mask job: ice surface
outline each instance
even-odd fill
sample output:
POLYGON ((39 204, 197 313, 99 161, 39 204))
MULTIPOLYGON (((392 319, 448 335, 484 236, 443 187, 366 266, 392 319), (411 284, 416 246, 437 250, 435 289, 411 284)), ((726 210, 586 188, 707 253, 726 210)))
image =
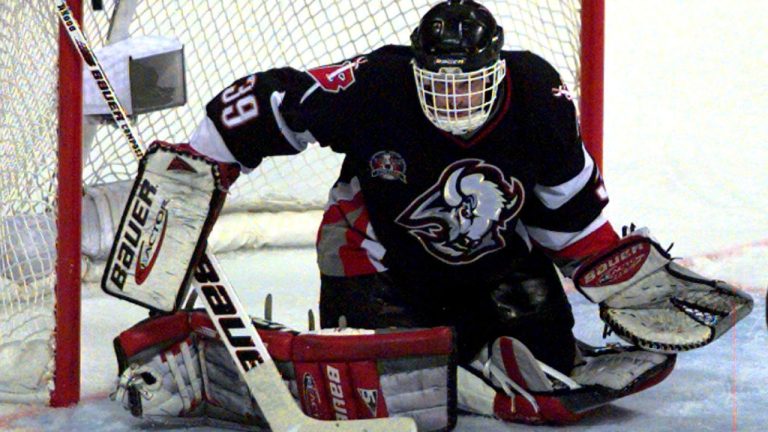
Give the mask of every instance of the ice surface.
MULTIPOLYGON (((768 69, 768 1, 742 0, 733 2, 609 0, 607 7, 605 151, 605 176, 612 202, 607 211, 615 226, 631 222, 649 226, 662 243, 676 242, 673 252, 701 273, 734 282, 756 297, 755 311, 722 339, 709 346, 680 356, 675 371, 660 385, 603 408, 578 425, 555 430, 626 431, 763 431, 768 420, 768 362, 764 296, 768 280, 764 267, 768 261, 768 126, 768 87, 765 80, 768 69)), ((81 430, 120 431, 151 429, 105 398, 112 388, 116 368, 110 340, 120 331, 145 316, 144 310, 95 293, 84 304, 83 402, 77 408, 65 409, 0 405, 0 430, 70 431, 81 430)), ((313 251, 295 250, 227 257, 222 260, 250 312, 260 315, 266 291, 274 294, 275 319, 299 328, 306 328, 306 310, 316 305, 318 280, 313 251)), ((577 335, 591 342, 599 344, 601 327, 595 308, 576 293, 570 295, 577 318, 577 335)), ((527 428, 478 417, 462 416, 457 431, 513 431, 527 428)))
MULTIPOLYGON (((747 288, 757 299, 755 311, 726 336, 707 347, 679 356, 676 369, 669 378, 657 386, 601 409, 577 426, 571 426, 566 430, 624 431, 679 431, 686 430, 709 431, 760 431, 766 419, 765 406, 768 394, 765 388, 768 375, 762 362, 766 360, 765 348, 768 343, 765 325, 765 305, 761 290, 747 288)), ((16 408, 16 412, 6 409, 7 417, 0 417, 0 428, 23 428, 27 430, 62 431, 84 430, 129 431, 147 427, 116 404, 106 400, 107 393, 112 389, 115 367, 110 341, 113 335, 142 317, 144 311, 112 299, 100 298, 89 300, 85 315, 83 367, 88 373, 83 378, 85 399, 77 408, 56 410, 48 408, 16 408)), ((316 272, 298 272, 299 268, 310 268, 314 257, 312 251, 279 251, 266 256, 229 258, 225 261, 227 269, 242 268, 245 262, 256 262, 258 268, 274 269, 263 275, 230 271, 232 280, 243 294, 246 308, 257 313, 263 309, 263 296, 245 294, 272 292, 275 297, 275 318, 297 328, 306 328, 306 311, 316 303, 317 291, 313 287, 317 277, 316 272), (294 270, 291 272, 275 272, 277 268, 294 270)), ((590 343, 601 343, 601 326, 595 306, 573 292, 570 296, 577 319, 576 333, 590 343)), ((457 431, 501 431, 524 430, 522 426, 506 424, 487 418, 461 416, 457 431)), ((732 273, 725 278, 740 282, 739 273, 732 273)), ((721 269, 709 267, 708 271, 721 274, 721 269)), ((768 249, 762 249, 763 261, 768 255, 768 249)), ((741 258, 729 258, 728 262, 738 262, 741 258)), ((192 430, 215 430, 198 427, 192 430)))
MULTIPOLYGON (((668 379, 655 387, 602 408, 578 425, 570 426, 566 430, 623 431, 761 431, 766 420, 765 405, 768 400, 768 373, 764 365, 768 340, 765 324, 764 291, 742 282, 739 263, 768 258, 768 248, 751 248, 741 255, 725 259, 721 268, 708 261, 706 270, 693 263, 697 269, 719 275, 742 285, 757 298, 755 311, 723 338, 704 348, 680 355, 675 370, 668 379)), ((76 408, 57 410, 39 407, 4 406, 0 412, 0 430, 19 428, 23 430, 60 431, 90 430, 123 431, 146 429, 147 425, 132 417, 117 404, 106 399, 112 389, 116 367, 111 346, 112 337, 144 316, 144 310, 101 295, 86 302, 84 321, 83 385, 84 401, 76 408)), ((314 253, 310 250, 285 250, 253 256, 231 256, 223 261, 232 281, 242 294, 246 309, 259 314, 264 304, 262 293, 271 292, 274 296, 275 319, 299 329, 306 328, 306 311, 317 303, 317 274, 313 267, 314 253), (235 270, 251 264, 262 271, 244 272, 235 270)), ((577 293, 570 293, 577 319, 576 334, 590 343, 601 343, 602 325, 597 315, 597 308, 577 293)), ((481 417, 461 416, 456 431, 502 431, 525 430, 521 425, 512 425, 481 417)), ((194 431, 216 430, 195 426, 194 431)), ((185 429, 163 428, 172 431, 185 429)), ((540 426, 537 430, 551 430, 540 426)))

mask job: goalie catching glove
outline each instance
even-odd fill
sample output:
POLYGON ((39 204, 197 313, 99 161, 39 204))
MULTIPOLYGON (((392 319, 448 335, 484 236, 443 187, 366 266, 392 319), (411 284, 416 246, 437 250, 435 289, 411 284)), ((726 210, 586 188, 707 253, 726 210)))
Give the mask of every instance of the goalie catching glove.
MULTIPOLYGON (((278 325, 254 321, 255 325, 290 390, 306 414, 321 420, 347 420, 405 416, 415 419, 420 431, 450 430, 456 422, 456 370, 451 329, 444 327, 421 330, 393 330, 378 332, 367 330, 345 329, 343 333, 301 334, 278 325)), ((146 320, 121 333, 115 340, 119 371, 119 381, 114 397, 136 416, 165 424, 216 424, 230 426, 247 426, 267 431, 268 426, 257 404, 251 397, 205 312, 180 312, 146 320)))
POLYGON ((649 236, 648 229, 640 229, 632 232, 608 250, 587 261, 576 270, 573 277, 576 288, 590 300, 600 305, 600 316, 609 328, 621 338, 646 350, 667 353, 681 352, 707 345, 719 337, 750 313, 754 303, 750 296, 725 282, 707 279, 677 264, 659 244, 649 236))

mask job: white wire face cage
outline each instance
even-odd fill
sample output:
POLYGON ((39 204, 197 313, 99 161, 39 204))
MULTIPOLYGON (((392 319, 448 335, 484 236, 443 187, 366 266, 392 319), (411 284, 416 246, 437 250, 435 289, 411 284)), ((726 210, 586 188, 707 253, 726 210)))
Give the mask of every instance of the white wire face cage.
POLYGON ((419 67, 414 60, 412 63, 420 104, 425 115, 435 126, 444 131, 457 135, 463 135, 473 131, 482 126, 489 117, 498 93, 498 89, 506 74, 506 61, 499 59, 491 65, 484 68, 469 72, 462 72, 459 68, 449 67, 441 68, 439 72, 435 72, 419 67))

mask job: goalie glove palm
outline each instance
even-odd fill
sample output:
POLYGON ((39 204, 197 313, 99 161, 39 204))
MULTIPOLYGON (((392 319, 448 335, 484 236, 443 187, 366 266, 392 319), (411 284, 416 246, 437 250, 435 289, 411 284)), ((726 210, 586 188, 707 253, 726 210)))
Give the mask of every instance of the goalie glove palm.
POLYGON ((754 303, 749 295, 722 281, 707 279, 674 262, 659 244, 650 237, 646 228, 633 232, 610 249, 587 261, 576 270, 573 277, 576 288, 590 300, 600 304, 600 315, 604 322, 620 337, 647 350, 668 353, 685 351, 706 345, 718 338, 749 313, 754 303))

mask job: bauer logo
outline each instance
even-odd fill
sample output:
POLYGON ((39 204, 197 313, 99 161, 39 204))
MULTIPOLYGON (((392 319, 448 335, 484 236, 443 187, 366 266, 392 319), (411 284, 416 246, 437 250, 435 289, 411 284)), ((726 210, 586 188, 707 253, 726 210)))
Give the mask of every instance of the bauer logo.
POLYGON ((210 317, 214 322, 219 335, 225 335, 225 343, 230 351, 235 353, 236 360, 246 372, 264 363, 264 358, 268 355, 262 355, 256 342, 258 336, 254 337, 250 332, 254 332, 252 323, 243 321, 244 312, 238 310, 238 304, 230 296, 226 287, 222 284, 223 276, 219 274, 216 267, 205 253, 195 269, 195 279, 199 283, 202 295, 207 301, 207 307, 210 317))
POLYGON ((465 63, 465 59, 447 58, 436 58, 435 60, 435 64, 442 65, 462 65, 465 63))
POLYGON ((168 217, 167 200, 163 200, 157 213, 154 224, 147 237, 147 239, 142 241, 139 247, 139 258, 136 263, 135 280, 138 285, 142 285, 151 272, 158 257, 161 249, 166 232, 168 217))
POLYGON ((126 207, 125 221, 118 239, 118 244, 113 253, 109 279, 118 289, 123 290, 130 270, 133 268, 134 262, 137 258, 142 235, 149 220, 149 214, 157 191, 157 187, 144 178, 126 207))
POLYGON ((348 420, 348 414, 340 370, 332 366, 328 365, 326 368, 326 376, 328 380, 329 389, 332 399, 332 404, 335 414, 335 418, 338 420, 348 420))
POLYGON ((616 252, 601 260, 590 270, 579 278, 579 285, 583 287, 597 287, 616 284, 624 282, 632 278, 640 269, 646 261, 650 251, 650 244, 645 241, 626 245, 616 252))
POLYGON ((269 353, 262 354, 256 342, 259 335, 255 337, 248 332, 254 332, 252 323, 243 321, 244 312, 238 309, 237 297, 229 297, 227 288, 220 283, 223 278, 209 258, 207 253, 203 255, 195 270, 195 278, 200 285, 200 290, 207 301, 208 314, 214 322, 219 335, 225 335, 225 344, 230 351, 235 353, 235 357, 246 372, 263 364, 269 353))
POLYGON ((364 57, 359 57, 353 60, 345 62, 341 64, 323 66, 310 69, 307 72, 325 92, 337 93, 341 90, 345 90, 355 83, 355 78, 354 71, 358 69, 360 65, 368 60, 364 57))

